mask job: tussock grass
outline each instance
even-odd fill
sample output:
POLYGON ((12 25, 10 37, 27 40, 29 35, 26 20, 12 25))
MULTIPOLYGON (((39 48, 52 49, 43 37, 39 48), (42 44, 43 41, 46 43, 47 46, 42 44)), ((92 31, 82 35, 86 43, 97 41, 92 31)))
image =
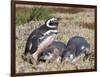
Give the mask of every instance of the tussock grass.
POLYGON ((30 22, 33 18, 33 20, 39 20, 37 21, 42 20, 46 20, 50 17, 50 13, 49 9, 40 7, 41 8, 32 8, 32 9, 29 20, 30 22))
POLYGON ((27 23, 27 21, 29 18, 31 11, 31 9, 29 9, 22 7, 24 8, 17 7, 16 10, 16 25, 18 26, 22 24, 22 25, 26 23, 27 23))
POLYGON ((48 19, 49 17, 50 19, 50 15, 51 11, 49 9, 40 7, 30 8, 29 7, 27 11, 27 8, 24 7, 20 8, 17 7, 16 10, 17 11, 16 14, 16 25, 21 25, 22 23, 22 25, 29 22, 30 21, 35 20, 33 21, 39 20, 37 21, 41 20, 45 20, 44 21, 48 19))
POLYGON ((43 63, 39 62, 41 63, 38 65, 30 64, 27 62, 23 61, 23 59, 21 57, 22 53, 23 54, 25 47, 26 41, 30 33, 35 29, 44 23, 44 21, 43 20, 35 21, 31 21, 28 23, 23 24, 25 25, 20 26, 16 26, 16 71, 17 73, 34 72, 52 71, 68 70, 72 70, 87 69, 94 69, 95 57, 95 47, 94 49, 95 45, 95 31, 94 27, 95 29, 94 20, 94 12, 92 8, 92 11, 88 11, 88 12, 84 10, 85 11, 81 11, 74 13, 67 13, 69 12, 60 13, 62 12, 52 13, 51 16, 61 17, 63 19, 60 22, 59 26, 58 30, 59 28, 59 33, 55 39, 56 40, 58 40, 64 42, 66 45, 68 41, 71 37, 76 36, 80 36, 85 37, 88 42, 90 45, 90 50, 92 53, 87 60, 83 61, 83 57, 81 57, 78 61, 73 64, 68 62, 64 62, 64 61, 61 63, 56 62, 48 63, 47 62, 43 63))

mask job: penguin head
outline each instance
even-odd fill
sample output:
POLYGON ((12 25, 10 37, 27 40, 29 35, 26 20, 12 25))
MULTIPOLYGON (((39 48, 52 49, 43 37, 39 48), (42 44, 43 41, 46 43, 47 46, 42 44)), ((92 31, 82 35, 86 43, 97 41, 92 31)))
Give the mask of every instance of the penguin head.
POLYGON ((50 28, 57 28, 59 23, 60 18, 53 17, 49 19, 46 21, 46 26, 50 28))
POLYGON ((86 43, 85 44, 81 46, 81 49, 82 53, 86 54, 84 55, 86 56, 90 54, 91 53, 90 50, 90 44, 86 43))
POLYGON ((72 61, 75 57, 76 48, 73 46, 68 46, 63 53, 63 60, 70 61, 72 61))
POLYGON ((53 57, 53 53, 52 49, 47 49, 46 51, 41 54, 40 59, 40 60, 44 61, 48 60, 48 61, 52 59, 53 57))
POLYGON ((63 56, 63 60, 70 61, 72 61, 75 57, 75 53, 72 53, 71 51, 68 51, 64 52, 63 56))

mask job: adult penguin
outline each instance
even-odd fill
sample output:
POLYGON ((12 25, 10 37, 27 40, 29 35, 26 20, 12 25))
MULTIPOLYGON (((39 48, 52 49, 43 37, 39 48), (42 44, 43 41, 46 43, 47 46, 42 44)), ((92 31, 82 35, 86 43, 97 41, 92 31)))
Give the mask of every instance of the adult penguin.
POLYGON ((46 48, 53 42, 55 37, 58 32, 57 28, 58 30, 59 18, 58 18, 53 17, 49 19, 45 22, 46 23, 42 25, 38 28, 33 31, 28 38, 26 44, 24 55, 27 56, 28 52, 31 56, 32 54, 32 57, 31 62, 34 63, 34 62, 38 63, 38 60, 39 56, 45 49, 46 48))

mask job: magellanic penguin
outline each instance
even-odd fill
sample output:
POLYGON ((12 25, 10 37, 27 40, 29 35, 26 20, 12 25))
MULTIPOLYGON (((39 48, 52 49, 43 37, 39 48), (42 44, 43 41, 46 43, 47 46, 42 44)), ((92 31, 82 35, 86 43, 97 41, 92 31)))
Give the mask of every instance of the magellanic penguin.
POLYGON ((38 28, 33 31, 28 38, 26 44, 24 55, 26 56, 28 52, 29 53, 31 54, 33 59, 32 58, 32 63, 35 63, 33 62, 38 63, 38 59, 41 52, 42 53, 44 49, 48 47, 54 40, 55 37, 58 32, 58 30, 59 18, 53 17, 49 19, 45 22, 46 23, 42 25, 38 28))
POLYGON ((72 62, 72 63, 75 62, 84 54, 84 56, 88 56, 90 53, 90 45, 86 40, 84 37, 79 36, 75 36, 71 38, 70 38, 67 44, 67 47, 65 52, 64 50, 63 56, 63 60, 66 60, 72 62))

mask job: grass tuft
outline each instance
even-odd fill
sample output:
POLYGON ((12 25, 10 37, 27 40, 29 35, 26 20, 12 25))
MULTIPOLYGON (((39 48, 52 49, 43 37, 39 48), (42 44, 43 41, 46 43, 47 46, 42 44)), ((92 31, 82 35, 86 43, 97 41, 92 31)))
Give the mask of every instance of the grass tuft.
POLYGON ((16 25, 22 25, 28 22, 33 20, 37 21, 42 20, 46 20, 51 17, 50 13, 51 15, 51 11, 48 10, 50 9, 44 8, 39 7, 41 8, 34 7, 36 8, 33 8, 29 10, 28 10, 25 8, 17 8, 16 12, 17 10, 16 15, 16 25))
POLYGON ((29 21, 34 20, 39 20, 37 21, 41 20, 45 20, 49 18, 50 16, 50 12, 47 8, 43 8, 39 7, 41 8, 32 8, 32 11, 30 15, 29 21))

